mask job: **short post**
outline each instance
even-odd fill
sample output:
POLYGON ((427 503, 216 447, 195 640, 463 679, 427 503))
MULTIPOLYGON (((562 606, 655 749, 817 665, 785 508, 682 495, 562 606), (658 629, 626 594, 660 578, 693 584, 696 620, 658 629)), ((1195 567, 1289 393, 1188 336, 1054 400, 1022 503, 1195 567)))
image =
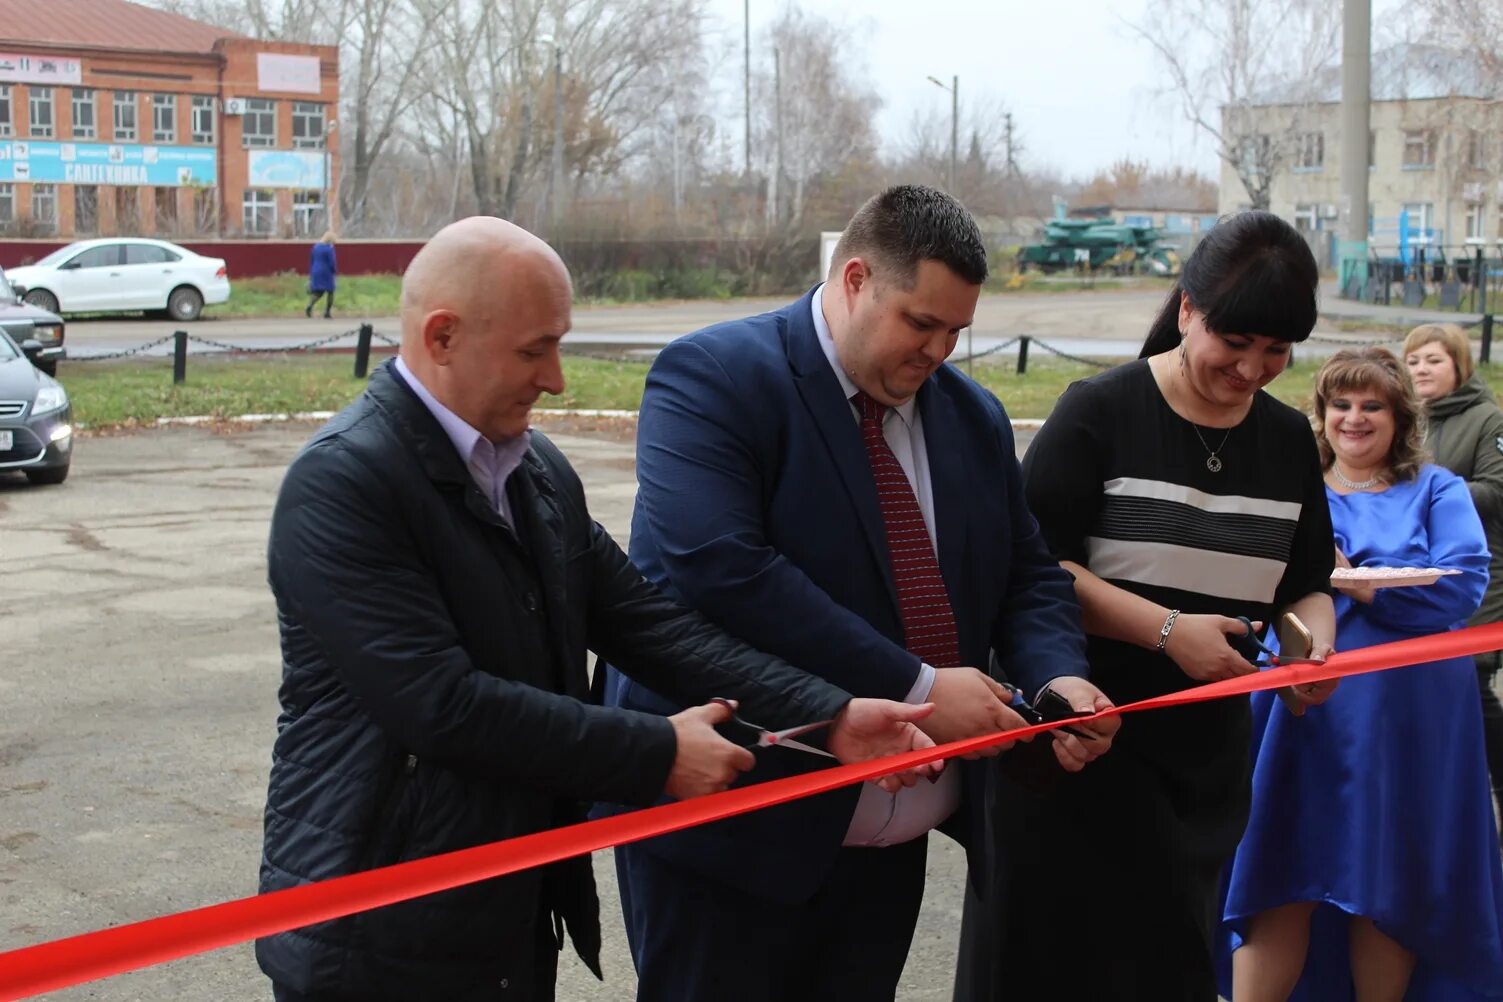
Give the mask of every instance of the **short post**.
POLYGON ((1022 335, 1019 340, 1019 346, 1017 366, 1017 374, 1021 375, 1026 373, 1028 359, 1028 355, 1031 337, 1027 335, 1022 335))
POLYGON ((175 331, 174 335, 173 366, 173 381, 174 385, 184 383, 186 376, 186 366, 188 335, 186 331, 175 331))
POLYGON ((372 325, 367 322, 359 326, 357 343, 354 364, 354 377, 358 379, 367 378, 373 329, 372 325))
POLYGON ((1484 313, 1482 317, 1482 331, 1480 351, 1480 363, 1485 364, 1490 364, 1490 358, 1494 316, 1490 313, 1484 313))

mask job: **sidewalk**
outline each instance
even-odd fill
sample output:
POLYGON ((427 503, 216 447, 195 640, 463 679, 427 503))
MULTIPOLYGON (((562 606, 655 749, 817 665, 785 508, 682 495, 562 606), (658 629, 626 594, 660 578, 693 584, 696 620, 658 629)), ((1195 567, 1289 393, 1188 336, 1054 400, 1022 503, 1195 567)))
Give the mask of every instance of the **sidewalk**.
MULTIPOLYGON (((1338 283, 1334 280, 1322 280, 1319 291, 1320 316, 1335 321, 1367 321, 1377 324, 1412 327, 1427 323, 1456 323, 1466 328, 1481 323, 1482 314, 1394 305, 1388 306, 1344 299, 1339 296, 1338 283)), ((1489 306, 1503 307, 1503 288, 1489 296, 1489 306)), ((1496 313, 1503 311, 1496 308, 1489 311, 1496 313)))

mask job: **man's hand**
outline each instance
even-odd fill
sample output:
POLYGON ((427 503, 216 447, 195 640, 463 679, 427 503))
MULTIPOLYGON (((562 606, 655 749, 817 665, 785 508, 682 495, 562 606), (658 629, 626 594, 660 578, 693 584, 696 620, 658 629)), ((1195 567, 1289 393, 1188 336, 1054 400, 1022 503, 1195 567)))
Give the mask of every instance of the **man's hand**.
MULTIPOLYGON (((1186 675, 1199 682, 1209 682, 1250 674, 1258 670, 1230 645, 1228 638, 1246 634, 1247 627, 1239 620, 1229 617, 1208 615, 1179 615, 1167 640, 1165 651, 1186 675)), ((1254 623, 1254 631, 1261 629, 1261 623, 1254 623)))
MULTIPOLYGON (((936 705, 934 711, 920 727, 937 743, 944 743, 1027 726, 1026 722, 1008 706, 1012 695, 1003 685, 974 667, 935 668, 935 678, 928 700, 936 705)), ((1006 742, 979 753, 965 756, 972 758, 993 756, 1011 747, 1014 742, 1006 742)))
POLYGON ((667 718, 674 728, 677 744, 677 752, 664 791, 669 796, 681 800, 726 790, 740 773, 753 768, 757 761, 752 752, 729 741, 713 730, 714 726, 729 720, 734 709, 718 702, 686 709, 667 718))
MULTIPOLYGON (((879 699, 853 698, 837 715, 830 727, 827 749, 842 763, 849 764, 919 749, 934 747, 935 742, 914 724, 931 716, 935 708, 932 703, 914 705, 879 699)), ((918 778, 936 778, 944 767, 943 761, 936 762, 880 778, 876 782, 885 791, 895 794, 901 787, 912 786, 918 778)))
MULTIPOLYGON (((1109 749, 1114 736, 1121 726, 1121 716, 1111 716, 1084 723, 1071 723, 1071 729, 1088 736, 1088 741, 1059 730, 1052 732, 1054 753, 1061 766, 1067 771, 1078 772, 1089 762, 1099 757, 1109 749)), ((1099 713, 1114 708, 1111 700, 1089 681, 1078 677, 1062 676, 1052 680, 1046 687, 1065 699, 1074 711, 1099 713)))

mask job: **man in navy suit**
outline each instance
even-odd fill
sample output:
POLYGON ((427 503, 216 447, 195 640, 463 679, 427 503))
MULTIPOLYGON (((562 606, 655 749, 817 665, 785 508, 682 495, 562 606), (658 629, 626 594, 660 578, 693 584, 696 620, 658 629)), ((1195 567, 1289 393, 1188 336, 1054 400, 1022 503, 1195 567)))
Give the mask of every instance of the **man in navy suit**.
MULTIPOLYGON (((872 198, 851 220, 836 250, 827 282, 784 310, 705 329, 668 345, 649 372, 638 430, 638 486, 630 555, 646 576, 732 633, 852 692, 937 706, 921 727, 938 742, 1022 726, 1008 690, 977 667, 992 658, 1030 700, 1049 688, 1079 710, 1099 710, 1111 705, 1086 679, 1085 643, 1071 579, 1050 555, 1024 502, 1011 424, 994 396, 943 362, 972 318, 988 265, 975 222, 958 202, 934 189, 901 185, 872 198)), ((616 850, 618 875, 642 1000, 892 999, 905 961, 923 892, 927 832, 957 811, 965 769, 893 796, 867 784, 616 850)), ((1108 748, 1115 720, 1093 724, 1086 741, 1066 734, 1052 740, 1060 765, 1076 770, 1108 748)), ((760 750, 751 782, 813 769, 821 761, 799 750, 760 750)), ((668 714, 680 708, 612 671, 607 698, 617 705, 668 714)))

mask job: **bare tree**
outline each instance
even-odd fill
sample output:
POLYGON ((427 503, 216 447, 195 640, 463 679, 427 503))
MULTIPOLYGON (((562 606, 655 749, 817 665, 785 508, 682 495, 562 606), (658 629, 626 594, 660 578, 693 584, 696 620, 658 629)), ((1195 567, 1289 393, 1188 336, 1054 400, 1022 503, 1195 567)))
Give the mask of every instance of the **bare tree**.
POLYGON ((796 224, 803 222, 808 187, 817 176, 838 174, 857 160, 876 161, 878 143, 873 121, 882 99, 863 81, 867 78, 851 45, 852 28, 789 6, 767 30, 762 46, 766 59, 753 81, 753 112, 754 156, 766 177, 787 179, 790 189, 785 206, 775 203, 772 217, 796 224), (772 72, 775 52, 778 72, 772 72))
POLYGON ((1216 144, 1218 155, 1236 172, 1254 208, 1268 208, 1274 177, 1287 165, 1307 118, 1303 111, 1316 98, 1309 88, 1320 70, 1332 64, 1339 54, 1340 4, 1325 0, 1156 0, 1142 20, 1127 26, 1156 52, 1168 78, 1166 90, 1177 99, 1186 118, 1216 144), (1268 116, 1256 113, 1272 104, 1288 109, 1276 131, 1262 131, 1268 116))

